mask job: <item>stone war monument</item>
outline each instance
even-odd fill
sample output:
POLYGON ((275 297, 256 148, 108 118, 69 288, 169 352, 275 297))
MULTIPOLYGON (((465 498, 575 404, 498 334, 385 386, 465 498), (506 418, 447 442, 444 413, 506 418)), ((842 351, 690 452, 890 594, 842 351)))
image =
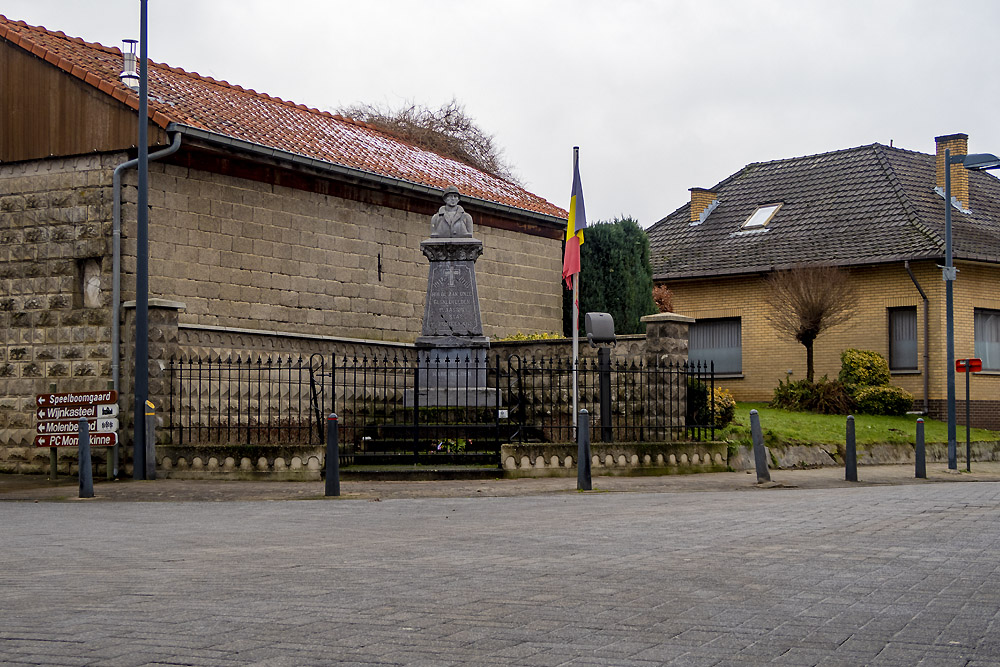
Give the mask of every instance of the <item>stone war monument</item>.
POLYGON ((432 218, 430 238, 421 242, 421 251, 430 261, 428 283, 421 334, 416 340, 418 359, 418 401, 421 406, 492 406, 497 404, 495 392, 486 386, 486 357, 490 340, 484 337, 474 263, 484 251, 482 241, 473 237, 473 220, 460 204, 460 193, 456 187, 450 185, 444 192, 444 204, 432 218))

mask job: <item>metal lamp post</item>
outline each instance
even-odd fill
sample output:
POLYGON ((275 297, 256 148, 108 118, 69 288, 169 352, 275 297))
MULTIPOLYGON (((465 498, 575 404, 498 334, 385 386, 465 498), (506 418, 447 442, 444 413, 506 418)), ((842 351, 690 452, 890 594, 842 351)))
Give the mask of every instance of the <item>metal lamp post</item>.
POLYGON ((136 303, 133 430, 133 478, 139 480, 146 479, 145 406, 148 395, 148 177, 148 154, 147 37, 147 0, 140 0, 140 78, 138 128, 138 174, 136 276, 136 303))
POLYGON ((951 156, 950 149, 945 149, 945 189, 946 211, 945 219, 946 251, 945 265, 943 269, 943 279, 946 283, 946 340, 947 362, 947 409, 948 431, 948 469, 957 471, 956 407, 955 402, 955 371, 953 285, 957 273, 953 264, 952 231, 951 165, 961 164, 967 169, 976 171, 1000 168, 1000 159, 991 154, 975 154, 951 156))

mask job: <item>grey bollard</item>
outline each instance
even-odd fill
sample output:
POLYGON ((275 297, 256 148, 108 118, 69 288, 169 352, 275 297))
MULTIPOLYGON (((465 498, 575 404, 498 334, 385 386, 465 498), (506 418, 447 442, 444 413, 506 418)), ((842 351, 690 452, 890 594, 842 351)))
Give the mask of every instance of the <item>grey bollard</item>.
POLYGON ((767 482, 771 481, 767 463, 767 457, 758 413, 756 409, 750 410, 751 429, 751 433, 757 478, 757 483, 767 482))
POLYGON ((578 459, 578 490, 583 491, 592 491, 591 446, 589 428, 589 412, 585 409, 581 409, 578 416, 577 429, 578 459))
POLYGON ((79 498, 93 498, 94 496, 89 424, 86 418, 81 417, 79 420, 78 435, 78 456, 79 478, 79 498))
POLYGON ((924 427, 924 419, 918 418, 916 424, 915 464, 915 478, 926 478, 926 465, 925 450, 924 427))
POLYGON ((855 421, 853 415, 847 415, 846 436, 845 471, 845 481, 858 482, 855 434, 855 421))
POLYGON ((156 480, 156 463, 155 448, 156 444, 155 431, 156 422, 155 407, 151 401, 146 400, 145 419, 145 480, 156 480))
POLYGON ((326 447, 325 496, 340 496, 339 449, 339 422, 336 414, 332 413, 327 417, 326 447))

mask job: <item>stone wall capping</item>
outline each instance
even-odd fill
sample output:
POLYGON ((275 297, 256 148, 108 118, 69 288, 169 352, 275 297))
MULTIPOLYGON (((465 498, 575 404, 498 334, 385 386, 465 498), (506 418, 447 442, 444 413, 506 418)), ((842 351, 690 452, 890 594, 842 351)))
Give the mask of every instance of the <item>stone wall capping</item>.
POLYGON ((397 348, 415 348, 414 343, 392 341, 388 340, 367 339, 278 331, 273 331, 212 325, 190 324, 180 324, 179 329, 242 335, 267 336, 273 337, 335 342, 357 345, 364 345, 381 346, 397 348))
POLYGON ((690 324, 696 322, 695 318, 670 312, 664 312, 641 317, 640 321, 646 324, 668 322, 681 322, 690 324))
MULTIPOLYGON (((182 302, 159 298, 150 298, 148 301, 148 307, 182 310, 186 309, 186 304, 182 302)), ((136 308, 136 300, 131 300, 123 303, 123 309, 132 309, 136 308)))

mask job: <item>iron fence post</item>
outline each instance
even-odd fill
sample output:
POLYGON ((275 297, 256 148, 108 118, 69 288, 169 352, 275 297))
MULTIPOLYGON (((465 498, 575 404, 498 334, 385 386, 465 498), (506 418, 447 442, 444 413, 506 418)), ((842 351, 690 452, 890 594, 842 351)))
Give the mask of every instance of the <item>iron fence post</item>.
POLYGON ((613 441, 613 429, 611 411, 611 374, 610 349, 606 347, 600 347, 598 351, 600 407, 601 415, 601 441, 607 443, 613 441))

